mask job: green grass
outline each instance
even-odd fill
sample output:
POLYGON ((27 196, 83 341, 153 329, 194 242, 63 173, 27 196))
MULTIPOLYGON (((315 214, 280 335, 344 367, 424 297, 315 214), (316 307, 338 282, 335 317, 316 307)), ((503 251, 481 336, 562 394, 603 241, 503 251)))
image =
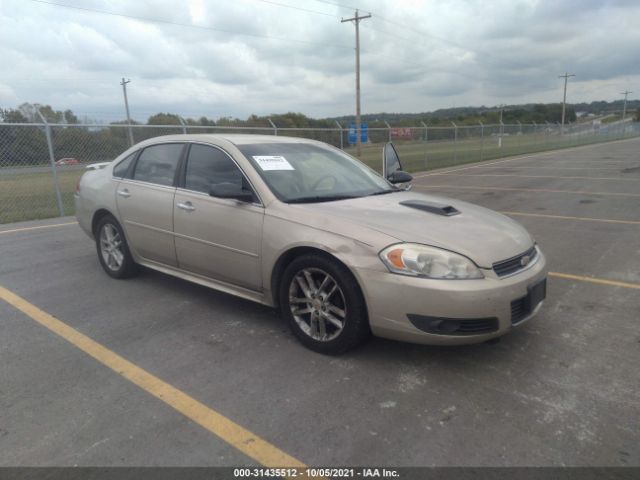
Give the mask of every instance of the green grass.
MULTIPOLYGON (((411 141, 394 141, 405 170, 415 172, 465 164, 498 158, 603 142, 618 139, 620 135, 596 136, 591 135, 580 136, 568 135, 564 137, 540 133, 533 135, 511 135, 503 137, 502 149, 497 147, 498 137, 490 136, 483 138, 461 139, 455 144, 451 141, 435 141, 431 142, 411 141)), ((29 220, 49 218, 59 216, 52 175, 48 172, 34 173, 27 171, 18 174, 14 168, 5 174, 0 168, 0 223, 8 223, 29 220)), ((74 215, 73 195, 77 181, 85 170, 69 170, 59 169, 58 174, 61 194, 66 215, 74 215)), ((381 171, 381 161, 382 144, 363 145, 361 160, 376 170, 381 171)), ((355 156, 355 148, 347 148, 347 152, 355 156)))
MULTIPOLYGON (((405 170, 409 172, 424 171, 505 157, 546 151, 604 142, 621 138, 619 135, 604 135, 600 136, 586 135, 567 135, 563 137, 556 135, 547 135, 542 133, 534 135, 512 135, 503 137, 502 147, 498 148, 498 137, 462 139, 455 143, 451 141, 428 142, 412 141, 394 141, 397 150, 405 170)), ((381 151, 381 144, 376 145, 363 145, 360 159, 375 170, 380 171, 382 166, 381 151)), ((355 148, 347 148, 347 152, 355 156, 355 148)))
MULTIPOLYGON (((29 220, 49 218, 59 216, 59 211, 56 198, 52 173, 19 173, 3 174, 0 169, 0 224, 29 220)), ((58 171, 58 177, 65 214, 71 216, 74 212, 74 204, 73 195, 77 181, 85 170, 73 170, 68 172, 58 171)))
POLYGON ((601 121, 602 124, 606 124, 616 122, 622 120, 622 114, 615 113, 615 114, 608 115, 602 118, 601 121))

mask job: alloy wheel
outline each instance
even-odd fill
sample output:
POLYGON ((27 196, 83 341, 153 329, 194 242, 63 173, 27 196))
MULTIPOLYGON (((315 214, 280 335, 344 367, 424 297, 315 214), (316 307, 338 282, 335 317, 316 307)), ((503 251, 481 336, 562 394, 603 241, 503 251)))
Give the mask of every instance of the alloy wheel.
POLYGON ((105 223, 100 232, 100 251, 105 264, 110 270, 115 272, 119 270, 122 266, 124 259, 123 243, 118 229, 113 225, 109 223, 105 223))
POLYGON ((296 273, 293 277, 289 287, 289 306, 292 314, 300 329, 307 335, 315 340, 325 342, 333 340, 343 331, 347 314, 347 308, 344 293, 334 278, 326 272, 318 268, 305 268, 296 273))

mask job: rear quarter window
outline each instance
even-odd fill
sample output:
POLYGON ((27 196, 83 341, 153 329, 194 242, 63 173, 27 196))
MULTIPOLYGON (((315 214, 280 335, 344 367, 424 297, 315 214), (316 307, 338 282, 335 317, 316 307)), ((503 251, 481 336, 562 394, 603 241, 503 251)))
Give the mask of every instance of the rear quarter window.
POLYGON ((134 153, 128 156, 116 165, 113 170, 113 176, 119 178, 128 178, 128 175, 131 164, 137 153, 138 152, 134 152, 134 153))

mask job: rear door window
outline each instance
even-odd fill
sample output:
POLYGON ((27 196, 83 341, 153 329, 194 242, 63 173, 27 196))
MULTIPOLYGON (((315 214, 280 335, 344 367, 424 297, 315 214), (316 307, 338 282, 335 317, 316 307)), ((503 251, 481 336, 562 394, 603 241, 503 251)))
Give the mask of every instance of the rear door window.
POLYGON ((151 146, 144 149, 138 159, 135 168, 133 179, 160 185, 173 186, 175 175, 182 152, 185 144, 172 143, 151 146))

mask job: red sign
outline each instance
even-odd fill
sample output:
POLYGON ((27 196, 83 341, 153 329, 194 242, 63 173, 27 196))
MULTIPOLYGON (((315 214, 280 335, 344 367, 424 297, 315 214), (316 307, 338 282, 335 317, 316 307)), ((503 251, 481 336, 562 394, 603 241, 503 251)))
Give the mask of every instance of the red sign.
POLYGON ((401 128, 391 128, 391 138, 404 139, 411 139, 412 137, 412 129, 408 127, 405 127, 401 128))

